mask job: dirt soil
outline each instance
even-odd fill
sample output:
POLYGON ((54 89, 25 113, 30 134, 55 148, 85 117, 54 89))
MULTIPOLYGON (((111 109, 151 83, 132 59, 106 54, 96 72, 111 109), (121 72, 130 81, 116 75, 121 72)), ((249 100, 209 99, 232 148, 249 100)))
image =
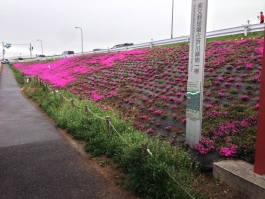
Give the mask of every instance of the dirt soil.
MULTIPOLYGON (((73 139, 71 135, 64 130, 58 129, 61 134, 68 140, 71 146, 75 148, 90 165, 94 168, 105 178, 109 181, 111 185, 110 190, 112 190, 113 196, 110 196, 110 198, 123 199, 141 199, 137 197, 130 191, 125 188, 126 179, 126 175, 119 170, 116 169, 116 165, 111 158, 101 157, 91 158, 91 155, 83 150, 85 143, 84 141, 78 141, 73 139), (119 193, 119 195, 116 194, 119 193)), ((203 173, 198 176, 193 185, 195 189, 207 195, 209 199, 248 199, 243 194, 223 183, 213 177, 212 173, 203 173)), ((31 100, 27 98, 21 88, 21 92, 24 97, 38 109, 42 112, 38 105, 31 100)), ((54 121, 44 113, 43 113, 47 119, 55 125, 54 121)))

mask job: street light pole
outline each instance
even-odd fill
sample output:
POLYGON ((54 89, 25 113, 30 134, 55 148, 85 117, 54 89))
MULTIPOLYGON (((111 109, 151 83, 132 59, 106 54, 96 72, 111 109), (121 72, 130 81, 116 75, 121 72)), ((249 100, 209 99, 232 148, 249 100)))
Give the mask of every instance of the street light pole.
POLYGON ((171 40, 173 37, 173 22, 174 8, 174 0, 172 0, 172 17, 171 30, 171 40))
POLYGON ((82 51, 82 55, 83 53, 83 36, 82 29, 79 27, 75 27, 76 29, 79 28, 81 31, 81 41, 82 51))
POLYGON ((38 39, 37 40, 37 41, 41 41, 42 54, 43 56, 43 49, 42 40, 38 39))

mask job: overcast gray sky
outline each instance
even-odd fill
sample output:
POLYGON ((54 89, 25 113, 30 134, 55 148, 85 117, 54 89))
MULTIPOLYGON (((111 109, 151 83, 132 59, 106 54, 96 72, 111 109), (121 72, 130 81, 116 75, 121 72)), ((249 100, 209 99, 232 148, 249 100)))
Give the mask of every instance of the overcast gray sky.
MULTIPOLYGON (((6 50, 5 57, 22 56, 29 56, 29 46, 14 45, 17 44, 27 44, 31 43, 34 49, 33 54, 41 54, 41 42, 36 39, 42 40, 43 46, 43 54, 48 55, 60 54, 66 50, 81 51, 81 29, 75 29, 76 26, 82 27, 83 33, 84 51, 90 51, 95 48, 110 48, 116 44, 128 42, 137 43, 149 42, 151 38, 155 41, 170 38, 171 32, 172 0, 0 0, 0 20, 1 24, 0 37, 0 42, 11 43, 12 47, 6 50)), ((261 11, 265 11, 265 1, 261 0, 209 0, 208 5, 207 33, 209 31, 222 29, 239 26, 246 23, 248 19, 252 25, 258 23, 257 17, 261 11)), ((173 37, 189 35, 190 31, 191 5, 191 0, 174 0, 175 4, 174 9, 173 37)), ((2 47, 0 47, 2 56, 2 47)))

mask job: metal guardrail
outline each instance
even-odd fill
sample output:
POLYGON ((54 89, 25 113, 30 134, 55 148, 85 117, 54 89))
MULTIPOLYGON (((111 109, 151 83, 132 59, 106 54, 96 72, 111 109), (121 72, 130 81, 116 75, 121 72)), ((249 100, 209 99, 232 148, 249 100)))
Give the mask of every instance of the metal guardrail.
MULTIPOLYGON (((155 46, 167 45, 172 44, 184 42, 188 42, 190 37, 188 34, 187 36, 183 36, 170 39, 166 39, 162 40, 148 42, 137 44, 130 46, 114 49, 107 49, 99 51, 94 51, 84 52, 84 54, 95 54, 113 52, 127 51, 128 50, 144 48, 149 48, 155 46)), ((263 31, 264 29, 265 24, 254 24, 252 25, 244 25, 237 27, 230 28, 207 32, 206 34, 206 38, 211 38, 230 35, 240 34, 244 33, 251 32, 263 31)), ((30 59, 22 60, 18 60, 18 62, 25 62, 38 60, 57 59, 75 56, 79 56, 83 54, 77 53, 73 55, 49 56, 45 57, 38 57, 30 59)))

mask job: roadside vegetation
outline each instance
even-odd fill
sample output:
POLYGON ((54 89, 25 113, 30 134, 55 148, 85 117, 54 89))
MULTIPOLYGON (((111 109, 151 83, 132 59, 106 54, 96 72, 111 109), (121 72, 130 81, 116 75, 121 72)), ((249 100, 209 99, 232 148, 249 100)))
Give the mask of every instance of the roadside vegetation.
POLYGON ((186 151, 179 147, 173 147, 167 142, 160 142, 158 139, 150 140, 147 135, 139 131, 135 130, 131 124, 118 118, 115 114, 102 109, 95 103, 85 100, 81 100, 76 96, 66 91, 59 91, 56 95, 50 90, 33 81, 23 87, 23 91, 28 97, 39 105, 43 111, 53 119, 58 127, 64 129, 76 139, 86 141, 85 150, 91 153, 92 157, 104 155, 109 158, 111 158, 117 163, 117 169, 121 169, 128 177, 125 187, 131 190, 137 195, 141 197, 162 199, 160 198, 190 198, 186 191, 196 198, 206 198, 192 188, 195 178, 199 172, 199 164, 194 162, 186 151), (110 132, 106 134, 106 116, 109 116, 111 123, 116 129, 110 128, 110 132), (87 117, 83 109, 78 108, 83 107, 88 104, 88 109, 97 115, 96 116, 90 113, 87 117), (73 108, 70 102, 65 99, 72 99, 77 106, 73 108), (65 97, 63 102, 59 93, 65 97), (119 137, 115 130, 121 134, 119 137), (177 184, 174 179, 179 183, 177 184))
POLYGON ((21 74, 21 71, 20 71, 14 67, 15 66, 10 65, 10 69, 11 69, 14 75, 16 80, 21 87, 24 83, 24 78, 21 74))

